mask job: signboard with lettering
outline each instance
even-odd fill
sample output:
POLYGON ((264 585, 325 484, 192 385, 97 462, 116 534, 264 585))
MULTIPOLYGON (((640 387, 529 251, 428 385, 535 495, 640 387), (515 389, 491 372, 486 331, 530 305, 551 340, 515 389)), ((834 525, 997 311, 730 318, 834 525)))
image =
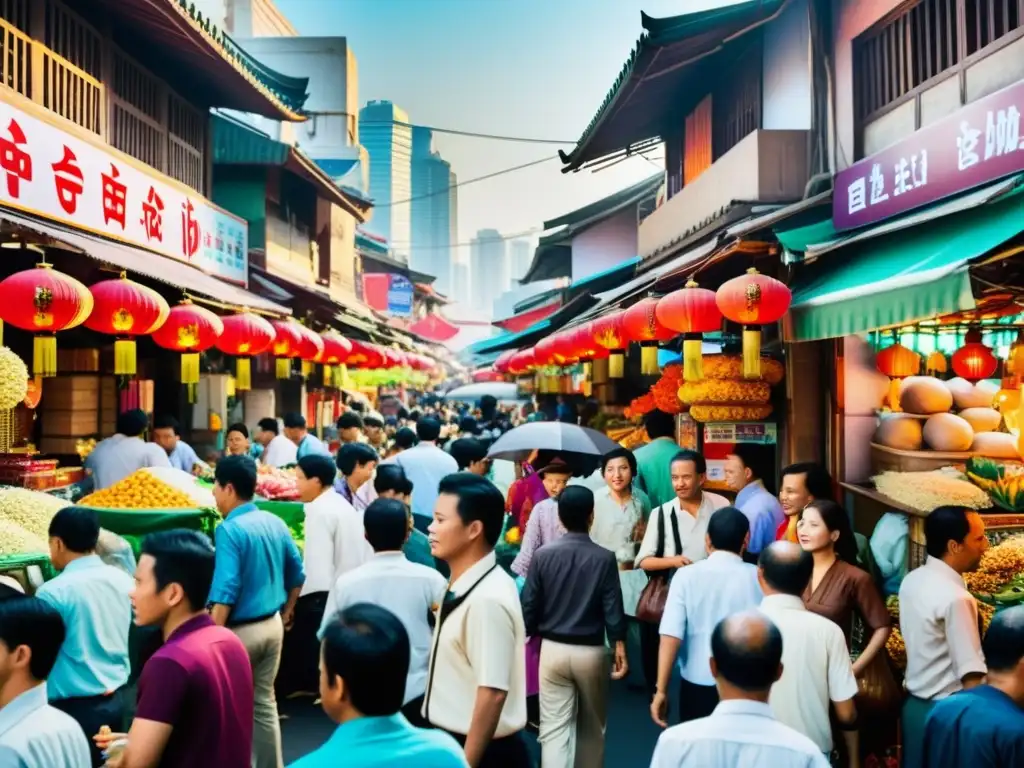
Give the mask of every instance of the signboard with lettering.
POLYGON ((410 280, 403 275, 390 274, 387 298, 387 311, 394 315, 405 316, 411 316, 413 311, 414 287, 410 280))
POLYGON ((0 101, 0 204, 156 252, 193 265, 226 281, 247 286, 248 222, 218 208, 199 195, 98 146, 39 119, 5 101, 0 101))
POLYGON ((1021 132, 1021 119, 1024 106, 1024 85, 1022 81, 962 108, 954 114, 922 129, 882 151, 836 174, 833 201, 833 223, 838 232, 869 225, 1024 170, 1024 136, 1021 132))

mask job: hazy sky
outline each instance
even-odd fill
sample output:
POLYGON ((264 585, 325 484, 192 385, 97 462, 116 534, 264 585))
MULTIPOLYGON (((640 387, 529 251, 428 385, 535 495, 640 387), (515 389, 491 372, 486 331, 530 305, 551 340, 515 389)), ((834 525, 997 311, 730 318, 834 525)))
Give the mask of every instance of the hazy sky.
MULTIPOLYGON (((575 141, 595 114, 640 35, 640 9, 654 16, 667 16, 729 4, 729 0, 276 0, 278 6, 303 35, 346 36, 358 61, 360 105, 371 99, 389 99, 405 109, 416 124, 495 134, 575 141)), ((538 230, 542 222, 609 194, 660 170, 642 158, 632 158, 604 171, 561 174, 558 159, 459 189, 459 244, 467 244, 477 230, 492 227, 508 234, 538 230)), ((548 156, 573 145, 537 145, 438 135, 435 143, 461 181, 548 156)), ((660 164, 662 155, 659 150, 650 156, 660 164)), ((468 245, 459 249, 466 259, 468 245)))

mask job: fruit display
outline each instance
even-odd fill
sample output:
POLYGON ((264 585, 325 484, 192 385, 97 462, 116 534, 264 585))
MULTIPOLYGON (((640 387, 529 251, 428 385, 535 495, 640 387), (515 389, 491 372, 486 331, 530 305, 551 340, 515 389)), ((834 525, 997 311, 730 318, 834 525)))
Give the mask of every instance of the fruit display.
POLYGON ((0 410, 10 410, 25 400, 28 390, 29 373, 26 366, 19 356, 6 347, 0 347, 0 410))
POLYGON ((905 507, 925 513, 945 505, 960 505, 979 510, 991 508, 993 504, 992 499, 976 485, 964 479, 957 473, 940 470, 926 472, 902 472, 888 471, 871 478, 878 492, 905 507))
POLYGON ((49 525, 54 515, 61 509, 69 505, 68 501, 43 493, 12 487, 2 487, 0 491, 0 522, 12 524, 45 541, 48 537, 49 525))
POLYGON ((191 495, 158 478, 144 468, 136 472, 107 488, 88 495, 80 500, 80 505, 103 509, 181 509, 194 508, 196 504, 191 495))
POLYGON ((1019 512, 1024 511, 1024 475, 1007 473, 994 480, 983 477, 968 470, 968 478, 980 489, 988 493, 995 505, 1010 512, 1019 512))
POLYGON ((260 464, 258 472, 256 493, 263 498, 270 500, 290 501, 297 500, 299 496, 294 470, 282 469, 260 464))
POLYGON ((1013 536, 990 548, 986 551, 977 570, 964 575, 964 579, 970 591, 982 601, 996 605, 1011 605, 1024 601, 1024 536, 1013 536))
POLYGON ((0 520, 0 556, 32 555, 45 554, 49 552, 49 545, 47 539, 34 534, 15 524, 6 520, 0 520))

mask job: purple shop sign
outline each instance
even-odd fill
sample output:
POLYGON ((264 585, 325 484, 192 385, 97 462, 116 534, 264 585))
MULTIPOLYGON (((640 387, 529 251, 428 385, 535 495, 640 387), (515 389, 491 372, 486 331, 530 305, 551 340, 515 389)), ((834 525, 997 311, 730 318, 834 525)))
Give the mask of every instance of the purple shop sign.
POLYGON ((1024 80, 965 107, 956 113, 857 163, 836 175, 833 199, 833 225, 838 232, 873 224, 981 185, 1024 171, 1024 137, 1021 126, 1024 103, 1024 80))

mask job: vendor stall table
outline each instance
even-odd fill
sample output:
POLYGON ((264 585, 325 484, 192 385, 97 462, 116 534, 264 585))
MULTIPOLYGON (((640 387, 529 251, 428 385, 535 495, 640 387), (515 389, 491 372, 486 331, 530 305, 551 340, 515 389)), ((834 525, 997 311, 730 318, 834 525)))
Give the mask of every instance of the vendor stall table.
POLYGON ((182 528, 203 532, 212 538, 214 530, 220 519, 215 511, 208 509, 97 509, 101 527, 123 537, 131 544, 134 554, 138 557, 142 538, 148 534, 160 531, 182 528))

